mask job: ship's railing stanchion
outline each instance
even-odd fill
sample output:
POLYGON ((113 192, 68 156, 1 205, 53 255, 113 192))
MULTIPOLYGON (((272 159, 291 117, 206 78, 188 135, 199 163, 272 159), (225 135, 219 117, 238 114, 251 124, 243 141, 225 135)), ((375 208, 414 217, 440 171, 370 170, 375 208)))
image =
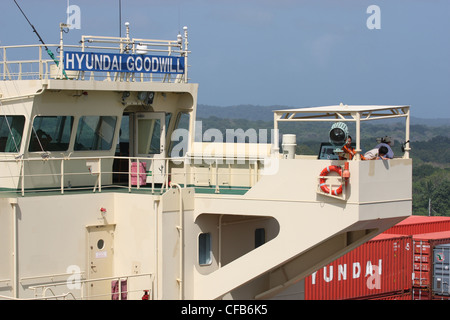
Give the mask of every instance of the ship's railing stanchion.
POLYGON ((131 170, 132 162, 130 157, 128 160, 128 192, 131 192, 131 170))
POLYGON ((21 195, 24 196, 24 192, 25 190, 24 185, 25 187, 24 181, 25 177, 24 170, 24 165, 25 167, 24 161, 25 160, 21 159, 21 166, 20 170, 21 180, 21 195))
POLYGON ((152 195, 154 192, 154 161, 151 161, 151 167, 150 165, 151 169, 152 179, 151 187, 152 195))
POLYGON ((61 194, 64 194, 64 158, 62 158, 61 161, 61 183, 60 181, 61 189, 61 194))

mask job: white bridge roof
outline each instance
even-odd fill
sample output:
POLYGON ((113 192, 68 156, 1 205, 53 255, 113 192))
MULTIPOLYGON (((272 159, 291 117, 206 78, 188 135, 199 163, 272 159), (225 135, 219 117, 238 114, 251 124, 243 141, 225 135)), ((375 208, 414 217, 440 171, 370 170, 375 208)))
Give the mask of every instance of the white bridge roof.
POLYGON ((315 121, 334 121, 338 120, 343 121, 356 121, 359 115, 360 121, 404 117, 409 117, 409 106, 371 105, 345 105, 341 104, 339 105, 314 107, 276 110, 274 111, 276 120, 281 121, 315 121))
MULTIPOLYGON (((404 158, 409 158, 409 153, 410 149, 409 145, 410 131, 409 127, 410 123, 410 106, 370 105, 345 105, 341 103, 340 105, 303 108, 276 110, 274 112, 274 123, 275 141, 278 141, 278 124, 281 122, 305 122, 310 121, 335 122, 339 121, 346 122, 356 122, 356 149, 357 154, 355 159, 360 160, 359 153, 361 152, 360 145, 360 130, 361 122, 372 120, 399 118, 405 118, 405 149, 404 158)), ((275 152, 278 152, 278 147, 275 147, 275 152)))

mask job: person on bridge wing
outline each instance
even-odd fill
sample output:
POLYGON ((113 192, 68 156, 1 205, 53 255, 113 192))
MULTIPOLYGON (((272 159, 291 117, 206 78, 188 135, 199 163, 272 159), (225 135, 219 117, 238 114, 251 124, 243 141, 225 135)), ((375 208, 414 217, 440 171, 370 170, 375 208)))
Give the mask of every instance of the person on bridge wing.
POLYGON ((394 157, 394 153, 391 147, 393 146, 393 141, 390 136, 386 136, 382 138, 381 137, 379 145, 378 143, 375 148, 379 149, 381 146, 385 146, 388 150, 388 151, 385 156, 386 158, 393 159, 394 157))
POLYGON ((342 160, 352 160, 356 153, 355 149, 351 147, 352 140, 352 136, 348 136, 346 143, 342 148, 344 152, 339 154, 339 159, 342 160))
POLYGON ((370 160, 377 159, 388 160, 389 158, 387 157, 388 149, 386 146, 380 146, 382 147, 372 149, 365 153, 364 156, 365 160, 370 160))

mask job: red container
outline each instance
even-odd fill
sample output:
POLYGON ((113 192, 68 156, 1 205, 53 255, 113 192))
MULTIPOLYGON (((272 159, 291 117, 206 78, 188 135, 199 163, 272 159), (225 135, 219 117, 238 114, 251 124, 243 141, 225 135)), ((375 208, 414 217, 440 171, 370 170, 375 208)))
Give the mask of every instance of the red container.
POLYGON ((432 283, 433 267, 433 248, 437 245, 450 243, 450 231, 442 231, 438 232, 413 235, 414 261, 413 286, 425 288, 429 289, 432 283))
POLYGON ((426 233, 446 231, 450 231, 450 217, 424 216, 414 216, 414 215, 407 218, 384 232, 386 234, 401 234, 410 235, 426 233))
POLYGON ((413 300, 430 300, 432 299, 432 295, 430 290, 426 288, 413 287, 412 290, 412 296, 413 300))
POLYGON ((348 299, 349 300, 412 300, 412 291, 410 290, 406 290, 402 291, 399 291, 389 292, 381 294, 376 295, 364 296, 356 298, 348 299))
POLYGON ((410 290, 409 292, 401 293, 393 293, 388 295, 384 295, 379 297, 376 297, 368 299, 369 300, 412 300, 412 294, 410 290))
POLYGON ((305 278, 305 300, 332 300, 351 299, 382 294, 392 292, 399 292, 411 288, 412 260, 412 237, 404 235, 381 234, 373 239, 332 262, 323 268, 305 278))

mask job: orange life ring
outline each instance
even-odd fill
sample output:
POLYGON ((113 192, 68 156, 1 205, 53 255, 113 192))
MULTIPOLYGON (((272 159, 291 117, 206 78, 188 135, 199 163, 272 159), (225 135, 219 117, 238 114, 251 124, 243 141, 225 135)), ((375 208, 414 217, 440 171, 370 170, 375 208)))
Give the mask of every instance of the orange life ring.
MULTIPOLYGON (((331 165, 333 166, 328 166, 321 171, 320 175, 321 177, 319 181, 319 186, 324 193, 330 194, 330 191, 325 182, 326 178, 324 176, 328 175, 331 171, 333 171, 337 173, 341 176, 342 176, 342 170, 340 166, 339 166, 331 165)), ((333 195, 337 195, 341 194, 343 189, 342 184, 335 190, 331 190, 331 194, 333 195)))

